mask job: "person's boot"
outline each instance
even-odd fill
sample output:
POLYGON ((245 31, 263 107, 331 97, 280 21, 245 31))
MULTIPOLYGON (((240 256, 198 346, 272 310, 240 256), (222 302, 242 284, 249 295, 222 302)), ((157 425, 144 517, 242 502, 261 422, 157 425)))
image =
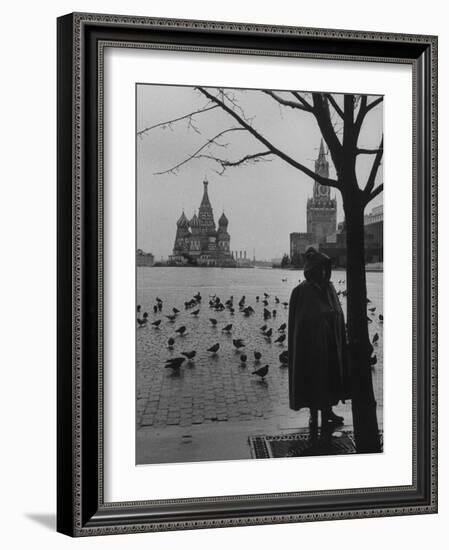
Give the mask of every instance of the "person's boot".
POLYGON ((331 407, 327 410, 322 412, 322 426, 325 424, 331 424, 334 426, 343 425, 344 423, 344 417, 336 415, 333 411, 331 407))

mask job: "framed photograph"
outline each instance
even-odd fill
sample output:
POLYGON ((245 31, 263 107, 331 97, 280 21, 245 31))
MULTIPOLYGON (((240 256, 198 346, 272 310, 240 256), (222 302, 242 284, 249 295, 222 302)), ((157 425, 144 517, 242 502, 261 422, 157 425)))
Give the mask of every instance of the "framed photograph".
POLYGON ((78 536, 428 513, 437 512, 437 37, 79 13, 58 18, 58 532, 78 536))

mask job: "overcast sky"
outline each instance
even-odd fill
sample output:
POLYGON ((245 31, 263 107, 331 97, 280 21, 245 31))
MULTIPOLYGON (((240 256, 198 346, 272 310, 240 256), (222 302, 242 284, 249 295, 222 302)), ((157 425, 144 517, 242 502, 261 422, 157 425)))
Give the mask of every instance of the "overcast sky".
MULTIPOLYGON (((202 198, 204 176, 209 180, 209 194, 216 222, 224 209, 229 221, 229 231, 231 238, 231 250, 246 250, 251 258, 254 250, 258 259, 271 259, 289 251, 289 233, 297 231, 306 231, 306 201, 312 194, 313 180, 275 156, 271 161, 230 168, 221 176, 215 172, 221 168, 214 162, 207 159, 193 160, 183 165, 176 174, 154 175, 178 164, 220 131, 236 125, 234 120, 221 109, 199 114, 193 119, 195 129, 184 120, 165 128, 157 128, 137 138, 137 247, 156 255, 156 259, 167 258, 172 251, 176 230, 176 222, 184 208, 187 218, 192 217, 202 198)), ((309 113, 281 106, 275 101, 258 90, 231 90, 246 116, 251 119, 252 125, 281 149, 312 170, 318 153, 321 135, 314 117, 309 113)), ((207 99, 192 87, 186 87, 139 84, 137 88, 136 131, 179 117, 203 107, 207 104, 207 99)), ((219 156, 236 160, 247 154, 265 150, 248 132, 232 132, 221 140, 229 146, 209 150, 219 156)), ((382 133, 383 121, 382 103, 367 115, 359 140, 359 147, 378 147, 382 133)), ((374 156, 360 155, 357 166, 359 181, 365 182, 374 156)), ((343 220, 340 193, 332 188, 331 195, 337 197, 338 207, 337 220, 343 220)), ((368 212, 383 201, 382 194, 366 207, 368 212)), ((336 175, 329 155, 331 178, 336 175)), ((378 182, 383 176, 381 167, 378 174, 378 182)))

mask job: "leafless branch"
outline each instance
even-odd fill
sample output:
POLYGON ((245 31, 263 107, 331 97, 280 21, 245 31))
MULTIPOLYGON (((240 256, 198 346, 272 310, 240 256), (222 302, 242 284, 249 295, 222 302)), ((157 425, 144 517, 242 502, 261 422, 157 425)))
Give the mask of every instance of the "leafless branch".
POLYGON ((344 118, 344 114, 342 110, 332 95, 333 94, 325 94, 327 99, 328 99, 334 109, 337 113, 342 119, 344 118))
POLYGON ((380 194, 383 190, 383 183, 379 185, 370 193, 370 194, 366 202, 367 205, 372 199, 373 199, 380 194))
POLYGON ((246 130, 270 151, 277 156, 289 164, 323 185, 326 185, 340 189, 339 183, 333 179, 321 176, 297 161, 276 147, 258 131, 221 100, 212 94, 206 89, 202 87, 196 88, 207 98, 219 106, 239 123, 242 128, 246 130))
POLYGON ((157 172, 153 175, 161 175, 169 173, 176 173, 179 168, 191 160, 199 157, 202 150, 203 151, 212 145, 223 147, 227 146, 223 144, 220 144, 217 140, 224 135, 231 132, 238 131, 242 131, 245 129, 238 127, 233 127, 220 132, 211 138, 206 141, 203 145, 194 152, 187 157, 182 161, 168 169, 164 170, 160 172, 157 172))
POLYGON ((314 108, 313 112, 324 139, 329 148, 330 153, 335 167, 338 171, 340 169, 341 159, 342 145, 339 140, 332 122, 328 101, 324 94, 320 93, 312 93, 314 108))
POLYGON ((262 90, 262 92, 268 95, 274 99, 280 104, 285 106, 304 111, 310 111, 310 109, 306 107, 301 103, 295 102, 296 101, 291 101, 278 95, 278 94, 272 91, 268 90, 262 90))
POLYGON ((369 104, 367 105, 365 110, 366 112, 367 113, 376 106, 382 102, 383 102, 383 96, 381 96, 374 100, 369 104))
POLYGON ((156 124, 152 126, 147 127, 141 130, 137 131, 136 135, 141 136, 146 133, 159 127, 165 127, 169 126, 174 123, 187 119, 189 119, 189 124, 191 124, 191 118, 197 114, 203 113, 217 108, 217 105, 211 105, 213 106, 206 107, 202 109, 199 109, 190 113, 174 119, 156 124))
POLYGON ((222 100, 226 99, 233 106, 235 110, 239 112, 241 117, 248 122, 252 121, 251 120, 251 119, 247 117, 243 109, 238 103, 234 95, 229 92, 229 90, 224 90, 223 88, 219 88, 220 93, 222 100))
POLYGON ((368 112, 372 109, 377 105, 383 101, 383 97, 381 96, 374 100, 369 104, 367 102, 368 98, 365 94, 361 97, 359 109, 356 120, 355 124, 357 135, 358 136, 364 120, 368 112))
POLYGON ((292 94, 298 101, 302 102, 301 103, 307 111, 313 112, 313 107, 299 92, 293 91, 292 90, 292 94))
POLYGON ((368 148, 358 148, 356 152, 358 154, 364 154, 368 155, 373 154, 377 154, 380 150, 377 148, 372 149, 368 148))
POLYGON ((235 161, 220 158, 214 155, 202 154, 196 158, 204 158, 215 161, 221 165, 222 170, 216 173, 222 176, 227 168, 234 167, 250 163, 251 162, 267 161, 271 160, 264 157, 274 154, 270 151, 264 151, 258 153, 245 155, 245 156, 235 161))
POLYGON ((365 195, 370 196, 371 193, 374 187, 375 181, 376 176, 382 159, 383 153, 383 136, 382 138, 374 160, 372 166, 364 191, 365 195))

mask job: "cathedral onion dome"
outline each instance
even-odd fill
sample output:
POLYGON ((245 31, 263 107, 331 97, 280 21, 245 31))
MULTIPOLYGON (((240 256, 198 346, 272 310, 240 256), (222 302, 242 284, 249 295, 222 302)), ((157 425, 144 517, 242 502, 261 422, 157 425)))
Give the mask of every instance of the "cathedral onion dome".
POLYGON ((220 227, 221 226, 227 226, 229 222, 226 216, 223 212, 218 221, 220 227))
POLYGON ((193 217, 191 218, 190 223, 190 227, 195 228, 201 227, 200 226, 200 222, 198 217, 196 213, 195 213, 193 217))
POLYGON ((177 226, 180 227, 188 227, 189 223, 188 220, 183 211, 181 216, 180 217, 177 222, 177 226))

